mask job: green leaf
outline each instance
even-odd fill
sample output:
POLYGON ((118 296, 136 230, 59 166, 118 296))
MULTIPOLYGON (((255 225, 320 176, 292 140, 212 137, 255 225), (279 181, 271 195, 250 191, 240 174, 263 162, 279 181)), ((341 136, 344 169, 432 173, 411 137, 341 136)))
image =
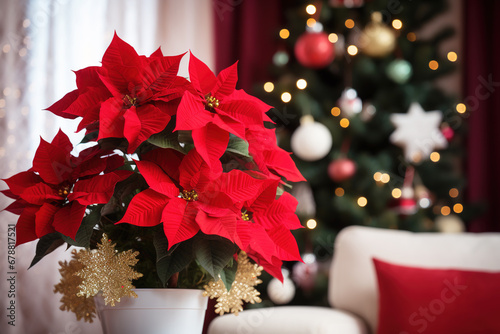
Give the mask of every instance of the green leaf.
POLYGON ((227 266, 232 259, 236 249, 233 243, 224 238, 215 236, 204 236, 204 238, 200 238, 194 245, 194 251, 196 259, 203 268, 216 280, 217 280, 223 268, 227 266))
POLYGON ((157 232, 159 233, 155 233, 153 239, 153 244, 155 248, 156 252, 156 260, 157 262, 161 260, 165 257, 169 255, 168 246, 168 240, 162 230, 157 232))
POLYGON ((194 144, 190 143, 184 143, 183 149, 183 153, 187 154, 189 151, 195 148, 194 144))
POLYGON ((50 233, 40 238, 37 244, 35 256, 32 261, 29 268, 30 268, 40 261, 43 257, 49 254, 59 247, 64 244, 64 240, 62 240, 59 233, 50 233))
POLYGON ((85 135, 84 137, 80 143, 89 143, 87 142, 95 141, 98 137, 98 131, 94 131, 85 135))
POLYGON ((246 141, 240 138, 233 135, 230 138, 226 151, 230 152, 246 157, 251 158, 248 148, 249 148, 249 143, 246 141))
POLYGON ((180 243, 175 250, 167 252, 165 250, 164 256, 160 258, 157 258, 156 266, 158 275, 164 287, 172 275, 182 270, 188 266, 194 258, 192 242, 191 240, 180 243))
POLYGON ((176 132, 172 133, 167 133, 163 132, 161 133, 155 134, 150 137, 147 141, 153 145, 154 145, 161 148, 171 148, 183 153, 185 153, 184 149, 180 144, 178 140, 178 137, 176 132))
POLYGON ((100 210, 101 206, 92 208, 92 211, 83 218, 81 226, 78 230, 74 240, 67 236, 60 234, 63 240, 69 244, 73 246, 89 248, 90 246, 90 241, 94 228, 99 222, 101 217, 100 210))
POLYGON ((232 261, 229 266, 227 266, 221 271, 220 276, 228 292, 231 288, 233 282, 234 282, 236 274, 238 264, 237 261, 232 261))

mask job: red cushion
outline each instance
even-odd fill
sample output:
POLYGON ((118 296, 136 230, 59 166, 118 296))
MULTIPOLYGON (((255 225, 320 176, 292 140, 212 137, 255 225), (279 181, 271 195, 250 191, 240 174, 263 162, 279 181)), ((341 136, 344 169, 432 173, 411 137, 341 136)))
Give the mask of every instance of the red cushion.
POLYGON ((427 269, 397 265, 385 262, 377 259, 373 259, 377 273, 380 299, 379 304, 379 317, 378 334, 411 334, 415 333, 432 334, 496 334, 500 333, 500 272, 485 272, 461 270, 433 269, 427 269))

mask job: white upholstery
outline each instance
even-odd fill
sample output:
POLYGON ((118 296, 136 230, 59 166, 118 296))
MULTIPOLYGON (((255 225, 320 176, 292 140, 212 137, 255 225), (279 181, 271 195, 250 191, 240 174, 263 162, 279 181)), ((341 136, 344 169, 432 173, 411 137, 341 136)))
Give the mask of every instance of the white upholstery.
POLYGON ((428 233, 414 233, 405 231, 381 229, 357 226, 350 226, 340 232, 335 241, 334 257, 330 272, 329 289, 329 300, 331 305, 336 308, 351 312, 365 319, 374 333, 377 325, 378 307, 378 290, 375 271, 372 261, 373 257, 393 263, 398 264, 431 268, 449 268, 500 271, 500 234, 493 233, 475 234, 470 233, 454 234, 428 233))
POLYGON ((361 319, 349 313, 325 307, 293 306, 284 306, 280 307, 275 307, 247 310, 236 316, 232 314, 224 315, 216 319, 211 323, 208 334, 274 334, 278 333, 295 334, 368 334, 367 328, 361 319))
POLYGON ((378 304, 378 291, 375 272, 372 261, 373 257, 393 263, 398 264, 430 268, 450 268, 489 271, 500 271, 500 233, 466 234, 417 233, 357 226, 350 226, 340 232, 335 241, 334 256, 330 272, 329 287, 329 301, 336 309, 303 306, 299 307, 281 307, 244 311, 238 317, 227 315, 214 319, 209 329, 209 334, 291 334, 295 333, 314 334, 326 333, 347 334, 356 334, 375 333, 377 324, 378 304), (361 319, 367 323, 370 331, 365 327, 361 319))

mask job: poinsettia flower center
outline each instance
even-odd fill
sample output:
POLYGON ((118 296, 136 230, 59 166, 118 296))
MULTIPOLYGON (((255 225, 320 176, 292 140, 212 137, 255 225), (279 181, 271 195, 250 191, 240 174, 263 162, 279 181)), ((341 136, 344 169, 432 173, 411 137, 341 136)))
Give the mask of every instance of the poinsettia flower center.
POLYGON ((133 98, 128 95, 125 95, 125 97, 123 99, 124 102, 129 108, 133 106, 137 106, 137 97, 135 97, 133 98))
POLYGON ((218 99, 213 96, 209 93, 205 98, 207 103, 207 106, 212 109, 218 107, 219 107, 219 103, 220 103, 218 99))
POLYGON ((189 191, 187 190, 183 190, 181 194, 181 196, 184 200, 189 201, 194 201, 198 200, 198 195, 196 191, 194 190, 189 191))
POLYGON ((242 220, 246 221, 250 221, 252 218, 252 213, 246 210, 245 210, 241 212, 241 216, 242 220))
POLYGON ((61 186, 58 190, 58 195, 62 197, 66 198, 69 193, 70 193, 71 189, 71 187, 67 185, 63 185, 65 186, 61 186))

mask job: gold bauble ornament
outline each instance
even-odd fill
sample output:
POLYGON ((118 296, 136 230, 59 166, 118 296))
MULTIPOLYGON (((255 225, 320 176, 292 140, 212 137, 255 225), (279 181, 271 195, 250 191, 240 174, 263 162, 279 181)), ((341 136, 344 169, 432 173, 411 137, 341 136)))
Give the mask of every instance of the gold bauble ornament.
POLYGON ((396 44, 396 36, 394 30, 389 27, 382 22, 382 15, 379 11, 372 14, 372 20, 363 30, 359 39, 359 49, 365 54, 371 57, 375 57, 379 58, 384 57, 394 51, 396 44))

